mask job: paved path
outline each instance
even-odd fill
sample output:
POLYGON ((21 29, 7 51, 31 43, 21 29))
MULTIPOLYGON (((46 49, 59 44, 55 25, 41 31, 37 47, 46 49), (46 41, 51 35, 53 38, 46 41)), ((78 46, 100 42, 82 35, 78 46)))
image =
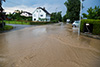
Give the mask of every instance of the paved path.
POLYGON ((100 40, 90 38, 82 36, 78 36, 76 31, 73 29, 72 29, 70 25, 66 25, 62 26, 58 25, 45 25, 43 26, 29 27, 15 31, 13 31, 5 33, 0 34, 0 67, 100 67, 100 40))

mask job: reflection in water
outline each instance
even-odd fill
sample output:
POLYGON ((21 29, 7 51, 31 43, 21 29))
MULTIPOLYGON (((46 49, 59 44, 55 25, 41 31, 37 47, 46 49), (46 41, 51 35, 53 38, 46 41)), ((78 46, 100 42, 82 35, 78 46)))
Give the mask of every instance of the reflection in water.
POLYGON ((78 28, 76 27, 74 27, 72 28, 74 33, 76 33, 74 32, 78 33, 78 28))
POLYGON ((100 40, 95 39, 82 36, 79 36, 78 38, 77 29, 72 29, 71 25, 70 24, 64 25, 64 24, 60 26, 56 25, 47 25, 43 26, 31 27, 16 31, 6 33, 2 34, 0 34, 0 67, 67 67, 65 66, 72 67, 100 67, 100 40))
POLYGON ((38 28, 32 31, 34 35, 39 36, 37 35, 42 35, 46 33, 46 28, 38 28))

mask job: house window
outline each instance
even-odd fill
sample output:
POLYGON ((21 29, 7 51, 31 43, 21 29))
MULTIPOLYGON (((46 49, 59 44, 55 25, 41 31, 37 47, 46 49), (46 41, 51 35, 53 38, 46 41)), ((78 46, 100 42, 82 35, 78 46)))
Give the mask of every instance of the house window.
POLYGON ((42 17, 43 17, 43 15, 39 15, 42 17))
POLYGON ((34 18, 34 21, 36 21, 36 18, 34 18))

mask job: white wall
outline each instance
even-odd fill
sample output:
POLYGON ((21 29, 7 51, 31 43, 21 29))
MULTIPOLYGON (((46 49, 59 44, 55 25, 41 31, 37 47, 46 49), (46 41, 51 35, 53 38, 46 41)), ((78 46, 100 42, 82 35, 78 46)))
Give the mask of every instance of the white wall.
POLYGON ((35 12, 33 12, 32 18, 33 16, 33 21, 39 21, 39 18, 46 18, 46 14, 43 10, 39 9, 36 9, 35 12), (43 15, 42 17, 40 16, 43 15), (37 20, 34 20, 35 19, 37 20))
POLYGON ((37 9, 33 12, 32 16, 32 20, 35 21, 40 21, 39 18, 44 19, 45 18, 49 19, 48 22, 49 20, 50 22, 50 15, 46 15, 46 13, 41 9, 37 9))

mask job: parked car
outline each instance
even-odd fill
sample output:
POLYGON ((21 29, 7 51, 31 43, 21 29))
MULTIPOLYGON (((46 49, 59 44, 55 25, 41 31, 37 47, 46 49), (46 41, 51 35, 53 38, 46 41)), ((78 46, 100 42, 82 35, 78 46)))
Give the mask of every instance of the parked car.
POLYGON ((79 22, 81 21, 74 21, 72 25, 72 27, 78 27, 79 26, 79 22))

